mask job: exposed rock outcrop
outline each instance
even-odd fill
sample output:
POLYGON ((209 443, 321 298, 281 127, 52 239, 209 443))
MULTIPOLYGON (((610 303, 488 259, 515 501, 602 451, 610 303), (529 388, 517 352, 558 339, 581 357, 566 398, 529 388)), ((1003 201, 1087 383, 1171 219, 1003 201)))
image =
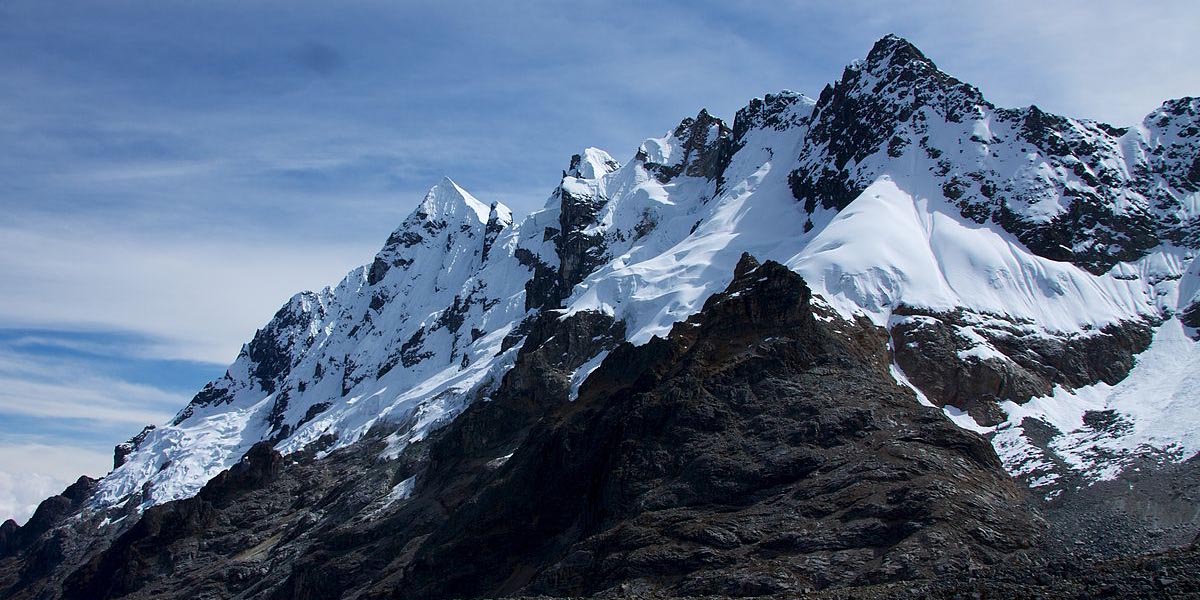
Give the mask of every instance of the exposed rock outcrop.
MULTIPOLYGON (((548 413, 475 499, 465 503, 420 546, 397 594, 403 597, 482 597, 515 593, 580 594, 666 590, 689 594, 756 595, 927 575, 957 566, 994 563, 1030 546, 1041 525, 1023 508, 1021 492, 1007 478, 986 440, 957 428, 937 412, 921 407, 889 378, 885 333, 866 324, 814 319, 807 288, 799 277, 774 262, 757 267, 747 256, 727 292, 710 298, 701 314, 677 326, 668 339, 618 347, 584 385, 577 401, 548 413)), ((495 404, 516 400, 497 396, 495 404)))
POLYGON ((1153 322, 1129 321, 1084 334, 1053 334, 994 315, 980 315, 962 309, 952 312, 938 312, 910 307, 898 307, 891 331, 896 362, 911 382, 939 406, 954 406, 969 413, 980 424, 990 426, 1005 420, 997 402, 1008 400, 1023 403, 1034 397, 1050 395, 1056 385, 1075 388, 1102 382, 1112 385, 1123 379, 1134 366, 1135 356, 1145 350, 1151 342, 1153 322))

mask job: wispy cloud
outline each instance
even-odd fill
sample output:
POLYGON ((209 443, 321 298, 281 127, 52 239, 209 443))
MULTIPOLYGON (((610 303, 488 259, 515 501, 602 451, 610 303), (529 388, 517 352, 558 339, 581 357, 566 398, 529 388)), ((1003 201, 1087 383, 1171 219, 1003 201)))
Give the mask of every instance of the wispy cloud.
POLYGON ((101 378, 86 379, 70 383, 37 382, 17 377, 0 375, 0 413, 24 415, 33 417, 78 420, 107 423, 126 424, 130 430, 146 424, 161 424, 187 403, 189 396, 167 393, 153 387, 101 378))
MULTIPOLYGON (((157 386, 128 380, 103 371, 97 361, 79 353, 101 348, 95 342, 65 343, 51 346, 34 342, 28 337, 18 337, 11 343, 0 343, 0 417, 8 421, 16 417, 47 419, 70 423, 79 422, 93 429, 122 432, 139 429, 146 424, 158 424, 164 422, 190 400, 191 393, 167 390, 157 386), (64 348, 67 352, 45 351, 46 348, 64 348), (41 348, 42 352, 30 352, 31 347, 41 348)), ((0 433, 0 438, 10 438, 20 432, 10 429, 0 433)), ((135 357, 127 355, 116 360, 135 361, 135 357)))
POLYGON ((81 475, 100 476, 111 466, 113 444, 131 436, 147 424, 162 424, 186 403, 198 381, 215 376, 217 369, 194 363, 181 363, 138 357, 137 337, 127 334, 91 334, 12 330, 0 330, 0 520, 10 518, 25 519, 39 500, 62 489, 81 475))
POLYGON ((273 244, 244 239, 202 239, 186 234, 135 237, 89 227, 86 222, 65 221, 36 228, 0 227, 0 271, 7 285, 0 298, 0 326, 77 330, 127 331, 142 334, 143 353, 155 354, 160 358, 179 358, 220 363, 231 362, 240 347, 293 292, 335 284, 350 266, 369 261, 374 240, 361 245, 306 244, 304 240, 273 244))

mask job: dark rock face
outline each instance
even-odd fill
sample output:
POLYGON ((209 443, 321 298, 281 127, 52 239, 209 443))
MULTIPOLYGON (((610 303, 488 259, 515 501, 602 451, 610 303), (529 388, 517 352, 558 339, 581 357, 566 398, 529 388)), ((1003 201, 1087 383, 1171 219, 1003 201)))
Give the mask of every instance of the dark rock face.
POLYGON ((91 494, 96 485, 96 480, 82 475, 76 482, 66 488, 61 494, 53 496, 41 502, 33 514, 24 526, 19 526, 10 519, 0 526, 0 557, 9 556, 26 549, 41 536, 60 524, 63 519, 76 511, 91 494))
POLYGON ((558 307, 561 303, 558 272, 554 266, 544 261, 525 248, 518 248, 515 253, 517 260, 532 271, 532 277, 525 284, 526 299, 525 304, 526 310, 548 307, 558 307))
POLYGON ((1200 329, 1200 300, 1189 305, 1181 314, 1181 321, 1186 325, 1194 329, 1200 329))
POLYGON ((863 64, 848 67, 839 82, 823 90, 814 109, 807 142, 812 148, 801 168, 795 171, 790 179, 794 195, 805 202, 807 211, 812 212, 818 207, 842 209, 861 193, 865 185, 852 177, 847 168, 878 152, 899 132, 900 127, 927 106, 951 121, 960 122, 985 101, 977 89, 942 72, 916 48, 901 38, 888 36, 876 43, 863 64))
POLYGON ((137 591, 148 580, 172 571, 172 563, 180 559, 170 551, 181 541, 203 537, 221 516, 221 510, 229 507, 248 491, 267 486, 279 475, 284 459, 266 443, 254 445, 238 464, 214 477, 195 497, 152 507, 145 512, 137 523, 114 541, 109 547, 71 574, 63 584, 63 598, 85 600, 122 597, 137 591))
POLYGON ((114 469, 118 468, 124 464, 126 458, 137 449, 138 445, 142 443, 145 439, 156 427, 155 425, 147 425, 142 431, 125 442, 114 447, 114 469))
MULTIPOLYGON (((264 598, 280 586, 294 564, 321 563, 329 557, 316 547, 369 550, 382 540, 405 530, 402 525, 377 521, 390 516, 385 498, 394 486, 413 472, 407 460, 381 461, 377 436, 318 461, 312 452, 291 455, 285 461, 265 444, 254 447, 240 464, 221 474, 194 498, 158 505, 139 515, 128 515, 127 522, 98 527, 93 521, 56 529, 53 538, 43 537, 39 542, 55 551, 53 557, 35 547, 9 559, 0 558, 0 597, 17 599, 74 598, 93 600, 108 598, 264 598), (40 563, 44 570, 30 573, 40 563)), ((312 582, 308 591, 324 589, 325 594, 280 596, 286 598, 327 598, 351 596, 352 583, 380 573, 369 557, 354 555, 339 565, 351 572, 364 569, 353 577, 312 582)), ((386 562, 398 548, 384 548, 376 560, 386 562)))
POLYGON ((555 304, 546 308, 556 308, 569 293, 571 289, 602 263, 605 249, 603 235, 585 233, 584 230, 595 224, 596 214, 607 202, 606 198, 595 196, 582 196, 573 194, 560 187, 558 192, 561 198, 559 224, 559 233, 555 239, 555 245, 560 261, 557 271, 558 278, 555 304))
POLYGON ((739 148, 748 132, 757 129, 769 128, 778 131, 782 131, 803 125, 801 121, 789 119, 788 115, 792 107, 802 101, 802 95, 789 92, 784 92, 777 94, 767 94, 762 99, 755 98, 745 107, 739 110, 735 117, 732 132, 732 141, 735 148, 739 148))
POLYGON ((603 313, 583 312, 562 319, 556 311, 547 311, 533 318, 526 328, 526 338, 514 366, 490 401, 470 407, 432 443, 429 452, 431 464, 426 474, 430 481, 450 487, 458 484, 455 478, 473 477, 480 465, 513 452, 523 442, 534 422, 567 401, 573 372, 599 353, 615 346, 624 339, 624 324, 603 313))
POLYGON ((8 519, 2 524, 0 524, 0 555, 8 555, 10 546, 15 546, 14 540, 21 527, 12 519, 8 519))
POLYGON ((502 214, 498 210, 498 205, 494 203, 490 205, 489 217, 485 227, 482 254, 482 260, 487 261, 492 248, 500 233, 511 224, 511 216, 502 214))
POLYGON ((62 565, 71 563, 71 558, 77 555, 79 547, 96 542, 92 537, 77 535, 74 519, 95 488, 97 481, 87 477, 81 477, 60 494, 44 500, 23 527, 10 520, 0 526, 0 598, 19 597, 18 592, 27 597, 56 597, 46 589, 53 589, 62 573, 62 565))
POLYGON ((201 391, 197 393, 185 408, 179 412, 171 423, 177 425, 188 418, 193 414, 196 407, 213 406, 229 403, 233 398, 229 388, 234 385, 232 376, 227 372, 224 377, 216 381, 208 383, 201 391))
POLYGON ((711 181, 718 179, 724 171, 732 152, 732 132, 722 120, 711 115, 703 108, 695 118, 685 118, 673 132, 673 136, 681 142, 682 157, 670 164, 660 164, 647 161, 645 155, 640 154, 638 160, 643 161, 645 168, 656 176, 660 182, 666 183, 682 174, 707 179, 711 181))
POLYGON ((293 357, 298 356, 297 346, 310 344, 312 339, 306 327, 314 319, 313 310, 322 307, 315 293, 307 292, 299 295, 278 311, 266 328, 258 331, 244 350, 255 365, 254 374, 263 390, 269 393, 274 392, 291 371, 293 357))
POLYGON ((1134 366, 1135 356, 1147 348, 1152 340, 1152 323, 1132 321, 1106 327, 1089 335, 1053 336, 992 315, 979 315, 962 310, 946 313, 901 306, 894 313, 900 317, 891 329, 895 359, 910 381, 939 406, 954 406, 967 412, 983 425, 995 425, 1005 418, 997 403, 1006 400, 1023 403, 1034 397, 1049 395, 1056 385, 1074 388, 1101 382, 1115 384, 1124 378, 1134 366))
POLYGON ((808 290, 800 278, 774 262, 758 267, 746 258, 728 291, 709 300, 701 314, 643 347, 619 346, 585 384, 577 401, 545 416, 477 498, 462 505, 417 551, 398 594, 403 597, 477 597, 516 593, 587 594, 610 590, 664 590, 692 594, 762 594, 917 576, 954 564, 992 563, 1028 546, 1040 526, 1021 506, 1021 494, 1004 473, 985 440, 956 428, 935 411, 922 408, 888 377, 884 333, 872 327, 844 322, 828 325, 814 320, 808 290))
POLYGON ((805 597, 830 600, 850 597, 865 600, 903 600, 993 598, 1017 598, 1035 600, 1060 600, 1066 598, 1112 598, 1158 600, 1164 598, 1193 598, 1200 594, 1200 579, 1195 568, 1200 559, 1200 549, 1192 547, 1150 554, 1099 560, 1075 556, 1054 558, 1027 565, 1008 565, 976 570, 955 577, 923 582, 912 582, 856 588, 850 596, 833 592, 805 597))
MULTIPOLYGON (((544 235, 546 241, 552 240, 559 260, 557 265, 546 263, 526 249, 518 249, 516 258, 533 272, 532 277, 526 285, 526 308, 557 309, 576 284, 582 281, 605 260, 606 242, 603 234, 585 231, 596 224, 597 213, 608 203, 608 198, 598 194, 579 192, 581 186, 567 186, 568 182, 578 180, 581 174, 580 167, 581 155, 573 155, 568 171, 564 171, 562 182, 554 191, 560 210, 557 228, 547 228, 544 235)), ((615 168, 613 162, 605 168, 615 168)))

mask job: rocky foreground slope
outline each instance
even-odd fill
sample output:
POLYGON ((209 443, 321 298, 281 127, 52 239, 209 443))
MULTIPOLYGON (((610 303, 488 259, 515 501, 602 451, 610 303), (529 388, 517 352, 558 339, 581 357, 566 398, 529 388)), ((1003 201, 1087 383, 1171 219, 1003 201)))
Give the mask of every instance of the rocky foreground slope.
POLYGON ((728 125, 705 111, 641 145, 627 165, 594 148, 573 157, 544 209, 517 222, 503 205, 482 203, 449 179, 435 186, 370 264, 351 272, 337 287, 296 295, 244 348, 225 376, 207 385, 171 423, 150 427, 116 449, 114 471, 98 482, 85 478, 41 506, 29 523, 0 526, 0 596, 24 598, 438 598, 510 595, 651 595, 883 594, 877 597, 970 594, 992 587, 1009 595, 1056 594, 1109 586, 1125 595, 1196 592, 1194 577, 1170 566, 1191 560, 1200 517, 1200 349, 1195 338, 1200 319, 1200 99, 1172 100, 1130 129, 989 104, 975 88, 944 73, 908 42, 889 35, 814 99, 790 91, 754 100, 728 125), (1144 579, 1114 580, 1114 571, 1147 564, 1144 579))

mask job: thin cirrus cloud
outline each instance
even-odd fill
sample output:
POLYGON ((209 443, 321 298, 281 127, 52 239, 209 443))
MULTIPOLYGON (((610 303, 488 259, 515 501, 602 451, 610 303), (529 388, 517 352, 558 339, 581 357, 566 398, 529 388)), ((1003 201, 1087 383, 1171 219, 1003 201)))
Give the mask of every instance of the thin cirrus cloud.
POLYGON ((199 374, 208 370, 204 363, 138 357, 128 350, 140 351, 140 347, 127 345, 133 338, 99 334, 84 336, 74 333, 0 330, 0 416, 8 426, 0 430, 0 441, 10 441, 23 436, 37 438, 49 427, 73 432, 74 442, 109 447, 112 437, 148 424, 161 424, 186 404, 191 388, 199 382, 199 374))
POLYGON ((153 359, 140 359, 126 354, 131 338, 97 334, 81 336, 42 331, 13 332, 0 329, 0 519, 26 520, 41 499, 60 491, 81 475, 102 476, 111 465, 113 442, 125 438, 147 424, 162 424, 188 399, 181 387, 182 382, 193 385, 204 376, 202 367, 153 359), (166 370, 173 374, 169 379, 155 378, 166 370))
POLYGON ((3 482, 34 446, 79 448, 71 441, 90 429, 83 450, 46 455, 32 474, 61 488, 86 452, 94 466, 146 419, 167 419, 205 379, 218 376, 237 351, 292 293, 334 283, 369 257, 431 185, 447 174, 485 201, 503 201, 521 214, 541 206, 573 152, 596 145, 627 161, 644 137, 660 135, 703 107, 729 120, 753 96, 788 88, 814 96, 883 35, 895 32, 910 39, 947 72, 973 84, 1000 106, 1038 105, 1047 110, 1131 126, 1165 99, 1200 93, 1200 36, 1194 35, 1200 4, 1170 0, 1146 7, 1126 2, 887 3, 862 1, 518 2, 383 3, 378 1, 261 3, 43 2, 16 0, 0 4, 0 175, 0 341, 8 340, 0 359, 23 367, 1 371, 0 425, 36 438, 0 440, 0 511, 10 511, 3 482), (39 376, 38 365, 71 371, 58 381, 39 376))
POLYGON ((0 302, 0 326, 41 328, 74 331, 116 331, 142 334, 140 354, 224 364, 233 360, 239 347, 287 298, 286 289, 298 290, 336 283, 349 266, 370 257, 353 246, 291 244, 260 245, 251 240, 220 240, 161 236, 137 239, 87 229, 46 227, 40 230, 0 228, 0 268, 8 287, 0 302))
POLYGON ((124 424, 130 430, 146 424, 161 424, 174 410, 187 402, 187 396, 165 393, 155 388, 102 378, 85 379, 67 384, 31 381, 24 377, 0 376, 0 412, 9 415, 23 415, 41 418, 70 419, 83 419, 93 422, 124 424))

